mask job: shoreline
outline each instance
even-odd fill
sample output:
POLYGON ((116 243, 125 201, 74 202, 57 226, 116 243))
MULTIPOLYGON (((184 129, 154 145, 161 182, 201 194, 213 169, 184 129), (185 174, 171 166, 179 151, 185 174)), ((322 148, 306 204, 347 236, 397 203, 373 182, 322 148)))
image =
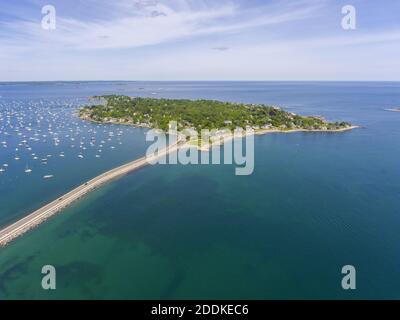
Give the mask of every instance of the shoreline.
POLYGON ((80 115, 78 111, 76 114, 79 119, 85 121, 91 122, 97 124, 101 124, 106 125, 106 124, 131 126, 137 128, 144 128, 151 129, 152 127, 148 125, 134 124, 136 123, 126 122, 108 121, 101 121, 95 120, 89 117, 85 117, 80 115))
MULTIPOLYGON (((264 129, 254 130, 254 135, 263 135, 271 133, 296 133, 300 132, 311 133, 338 133, 350 131, 356 129, 361 128, 361 126, 353 125, 348 127, 337 129, 330 130, 328 129, 324 130, 320 129, 293 129, 289 130, 277 129, 264 129)), ((211 145, 207 144, 203 145, 199 145, 191 144, 189 140, 179 148, 197 148, 198 151, 209 152, 212 147, 218 146, 231 139, 234 137, 230 135, 229 137, 223 136, 217 137, 221 140, 223 140, 223 143, 218 142, 211 145)), ((123 125, 131 126, 137 128, 143 128, 152 129, 152 127, 147 125, 140 125, 132 123, 126 122, 106 121, 108 122, 94 120, 89 117, 82 117, 78 112, 78 118, 84 121, 87 121, 98 124, 102 124, 123 125)), ((247 133, 241 137, 248 135, 247 133)))
MULTIPOLYGON (((282 130, 276 129, 266 129, 255 131, 251 135, 264 135, 272 133, 284 133, 286 134, 302 132, 307 133, 328 133, 330 134, 347 132, 356 129, 361 128, 361 126, 354 125, 349 127, 339 129, 331 130, 319 130, 311 129, 313 130, 305 129, 282 130)), ((212 147, 219 146, 228 141, 235 138, 231 135, 226 136, 220 136, 218 141, 212 144, 199 145, 191 144, 190 141, 185 143, 181 148, 197 148, 198 151, 205 152, 209 152, 212 147)), ((250 135, 244 131, 244 134, 240 137, 244 137, 250 135)))

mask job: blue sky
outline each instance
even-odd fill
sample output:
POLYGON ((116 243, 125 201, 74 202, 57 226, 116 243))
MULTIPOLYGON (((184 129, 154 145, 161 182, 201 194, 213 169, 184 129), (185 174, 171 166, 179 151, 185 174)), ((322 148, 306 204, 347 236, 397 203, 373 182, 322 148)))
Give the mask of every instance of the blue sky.
POLYGON ((400 1, 396 0, 280 0, 100 0, 2 0, 0 6, 0 81, 85 80, 345 80, 365 80, 400 81, 400 1), (341 22, 343 15, 341 11, 346 4, 356 7, 357 30, 343 30, 341 22), (42 7, 49 4, 56 8, 56 30, 46 30, 42 28, 42 7))

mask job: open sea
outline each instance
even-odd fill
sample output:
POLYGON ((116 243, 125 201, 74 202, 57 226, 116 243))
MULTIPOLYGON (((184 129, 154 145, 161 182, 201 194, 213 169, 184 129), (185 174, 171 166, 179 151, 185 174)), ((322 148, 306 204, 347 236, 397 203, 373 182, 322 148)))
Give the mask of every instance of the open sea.
POLYGON ((0 299, 361 299, 400 299, 400 113, 383 110, 400 106, 400 83, 390 82, 49 82, 38 83, 0 83, 0 166, 4 171, 0 173, 0 226, 4 227, 98 174, 144 155, 150 142, 145 141, 146 129, 125 126, 93 124, 79 120, 75 112, 91 95, 116 94, 149 97, 209 99, 237 102, 273 104, 302 115, 320 115, 329 120, 348 121, 363 128, 343 133, 310 133, 272 134, 255 137, 255 170, 251 176, 235 176, 235 165, 161 165, 145 167, 99 189, 0 250, 0 299), (57 271, 57 290, 44 291, 41 286, 43 265, 53 265, 57 271), (353 265, 357 272, 357 290, 344 291, 341 287, 343 265, 353 265))

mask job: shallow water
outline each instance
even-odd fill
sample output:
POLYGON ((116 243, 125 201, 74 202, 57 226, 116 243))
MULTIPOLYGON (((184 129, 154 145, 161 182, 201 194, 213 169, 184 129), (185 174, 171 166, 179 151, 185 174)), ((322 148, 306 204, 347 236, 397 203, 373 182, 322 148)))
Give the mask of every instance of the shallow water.
MULTIPOLYGON (((56 101, 55 114, 63 113, 62 122, 74 126, 76 121, 83 131, 77 136, 93 136, 86 131, 96 125, 79 122, 72 111, 89 95, 112 93, 173 98, 199 98, 275 104, 297 113, 324 115, 327 119, 348 121, 366 127, 349 132, 337 134, 309 133, 273 134, 255 137, 255 173, 250 176, 239 177, 234 175, 234 165, 173 166, 152 166, 141 169, 98 190, 0 251, 0 298, 110 298, 114 299, 237 298, 399 298, 400 278, 397 271, 400 266, 399 210, 400 206, 400 171, 398 167, 400 152, 400 114, 382 111, 400 104, 400 83, 297 83, 279 82, 165 83, 133 82, 129 83, 100 82, 92 83, 0 84, 0 111, 11 107, 16 100, 28 104, 46 98, 45 108, 56 101), (357 268, 357 290, 349 292, 341 289, 341 267, 349 263, 357 268), (48 263, 57 268, 57 290, 49 292, 41 289, 41 267, 48 263)), ((147 145, 144 139, 145 130, 121 126, 123 145, 116 144, 117 136, 108 145, 115 143, 116 149, 103 148, 102 158, 95 159, 96 147, 87 149, 83 160, 77 157, 78 151, 68 149, 72 142, 64 138, 57 147, 50 143, 37 142, 32 148, 43 154, 58 154, 60 146, 68 157, 48 160, 54 179, 46 182, 41 177, 45 171, 24 154, 15 166, 13 143, 20 142, 20 137, 11 136, 7 148, 0 149, 1 164, 6 160, 10 165, 6 173, 0 176, 0 223, 4 225, 72 187, 105 170, 143 155, 147 145), (26 163, 33 168, 32 174, 24 174, 26 163)), ((99 141, 117 128, 101 126, 97 131, 99 141)))

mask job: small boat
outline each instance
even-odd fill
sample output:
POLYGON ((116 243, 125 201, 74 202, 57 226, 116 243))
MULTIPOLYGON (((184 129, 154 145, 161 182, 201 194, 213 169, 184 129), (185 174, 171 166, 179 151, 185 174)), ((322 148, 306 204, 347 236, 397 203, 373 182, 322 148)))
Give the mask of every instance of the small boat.
POLYGON ((5 172, 5 169, 4 168, 0 168, 0 172, 5 172))
POLYGON ((77 156, 80 158, 84 158, 84 156, 80 154, 77 156))
POLYGON ((43 176, 43 179, 50 179, 54 177, 54 175, 47 175, 43 176))
POLYGON ((31 173, 32 171, 32 169, 31 169, 27 167, 26 166, 25 173, 31 173))

